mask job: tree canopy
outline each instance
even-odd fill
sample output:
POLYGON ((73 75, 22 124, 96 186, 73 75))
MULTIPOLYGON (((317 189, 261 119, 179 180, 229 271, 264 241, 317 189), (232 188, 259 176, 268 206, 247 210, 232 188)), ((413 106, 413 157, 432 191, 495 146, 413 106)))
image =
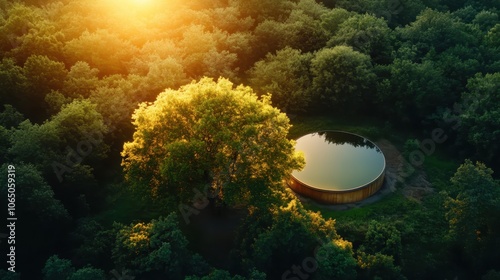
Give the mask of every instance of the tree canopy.
POLYGON ((251 88, 243 86, 234 87, 230 81, 221 78, 216 82, 211 79, 206 78, 182 87, 178 90, 168 90, 160 94, 154 103, 143 103, 135 112, 133 117, 135 129, 133 142, 125 143, 122 154, 124 158, 122 162, 130 182, 138 187, 149 188, 152 194, 157 195, 168 193, 190 195, 194 186, 209 186, 209 190, 221 201, 228 203, 251 201, 252 195, 265 190, 252 190, 251 186, 258 182, 268 186, 274 186, 294 169, 302 168, 303 158, 294 151, 294 141, 287 139, 287 134, 290 127, 288 117, 270 104, 269 97, 265 96, 259 99, 251 88))

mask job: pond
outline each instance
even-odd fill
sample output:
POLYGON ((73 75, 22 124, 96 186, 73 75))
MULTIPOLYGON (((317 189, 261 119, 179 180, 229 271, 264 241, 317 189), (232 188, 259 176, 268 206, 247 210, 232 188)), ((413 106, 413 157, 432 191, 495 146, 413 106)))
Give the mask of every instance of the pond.
POLYGON ((292 176, 303 185, 316 189, 328 191, 344 191, 359 188, 367 185, 377 180, 383 175, 385 168, 385 159, 383 154, 379 148, 371 141, 361 136, 349 133, 337 131, 322 131, 303 136, 296 140, 296 150, 304 152, 306 165, 302 171, 293 171, 292 176))

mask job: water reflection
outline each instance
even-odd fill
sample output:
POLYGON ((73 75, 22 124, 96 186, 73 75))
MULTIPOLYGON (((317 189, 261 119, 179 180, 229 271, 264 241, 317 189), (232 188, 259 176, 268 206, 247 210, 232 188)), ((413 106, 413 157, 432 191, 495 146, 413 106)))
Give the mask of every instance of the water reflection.
POLYGON ((380 152, 379 148, 372 142, 365 138, 354 134, 338 132, 339 131, 320 131, 322 132, 313 133, 312 135, 316 134, 320 136, 326 140, 329 144, 333 144, 340 145, 348 144, 354 147, 365 147, 371 149, 375 149, 380 152))
POLYGON ((378 178, 385 168, 385 159, 381 151, 374 143, 363 137, 348 133, 333 131, 324 131, 306 135, 296 140, 296 149, 304 153, 306 164, 302 171, 294 171, 292 174, 295 178, 308 185, 318 188, 332 190, 345 190, 354 188, 365 185, 378 178))

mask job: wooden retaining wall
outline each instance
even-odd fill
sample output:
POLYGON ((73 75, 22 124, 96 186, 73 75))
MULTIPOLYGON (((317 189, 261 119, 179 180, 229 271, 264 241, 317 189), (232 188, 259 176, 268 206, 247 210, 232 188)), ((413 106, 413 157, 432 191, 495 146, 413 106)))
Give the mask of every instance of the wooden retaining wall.
POLYGON ((378 178, 370 183, 353 189, 340 191, 336 190, 326 190, 313 187, 301 182, 292 176, 286 181, 289 187, 296 192, 302 195, 313 199, 319 202, 329 204, 341 204, 358 202, 367 198, 377 192, 383 185, 385 174, 385 169, 378 178))

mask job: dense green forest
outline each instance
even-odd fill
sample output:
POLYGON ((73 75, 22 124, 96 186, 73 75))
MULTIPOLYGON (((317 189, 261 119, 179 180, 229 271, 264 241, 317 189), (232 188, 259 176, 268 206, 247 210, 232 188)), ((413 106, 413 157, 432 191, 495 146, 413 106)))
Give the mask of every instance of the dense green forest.
POLYGON ((0 229, 1 279, 42 279, 51 280, 120 279, 253 280, 276 279, 500 279, 500 81, 500 0, 491 0, 147 0, 0 0, 0 157, 2 221, 7 227, 10 204, 15 205, 16 227, 0 229), (301 201, 282 183, 291 171, 302 167, 305 161, 294 149, 294 138, 319 129, 343 129, 392 142, 404 157, 405 176, 398 177, 395 190, 373 204, 341 210, 301 201), (408 195, 408 186, 427 186, 417 195, 408 195))

